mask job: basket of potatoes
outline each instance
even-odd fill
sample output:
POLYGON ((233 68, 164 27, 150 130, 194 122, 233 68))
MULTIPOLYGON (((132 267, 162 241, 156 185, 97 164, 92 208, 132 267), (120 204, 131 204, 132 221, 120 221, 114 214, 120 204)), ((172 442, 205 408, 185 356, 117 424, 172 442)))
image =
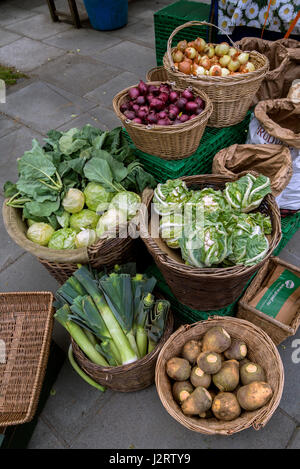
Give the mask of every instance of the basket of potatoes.
POLYGON ((205 434, 215 434, 230 435, 250 427, 258 430, 266 425, 278 406, 283 392, 284 374, 282 362, 276 346, 264 331, 247 321, 230 317, 223 318, 215 316, 205 321, 201 321, 191 325, 182 326, 170 337, 161 350, 156 367, 156 387, 162 403, 169 414, 188 429, 205 434))

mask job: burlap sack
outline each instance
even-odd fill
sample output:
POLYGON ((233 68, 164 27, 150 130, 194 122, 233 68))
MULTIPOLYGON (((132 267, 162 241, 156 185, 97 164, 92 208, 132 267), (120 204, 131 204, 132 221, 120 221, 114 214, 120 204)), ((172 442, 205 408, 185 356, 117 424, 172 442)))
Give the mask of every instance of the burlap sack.
POLYGON ((288 183, 292 175, 292 161, 289 149, 285 146, 272 144, 262 145, 253 145, 249 144, 243 145, 239 145, 235 144, 220 151, 216 154, 213 161, 212 172, 231 176, 234 174, 239 174, 244 171, 248 171, 253 170, 270 178, 273 196, 276 196, 281 193, 288 183))
POLYGON ((300 78, 300 42, 292 39, 282 39, 275 41, 269 41, 253 37, 246 37, 236 43, 239 48, 243 50, 256 50, 268 57, 270 64, 270 70, 266 74, 258 91, 256 94, 252 105, 256 105, 259 101, 271 99, 284 98, 286 97, 292 83, 296 78, 300 78))

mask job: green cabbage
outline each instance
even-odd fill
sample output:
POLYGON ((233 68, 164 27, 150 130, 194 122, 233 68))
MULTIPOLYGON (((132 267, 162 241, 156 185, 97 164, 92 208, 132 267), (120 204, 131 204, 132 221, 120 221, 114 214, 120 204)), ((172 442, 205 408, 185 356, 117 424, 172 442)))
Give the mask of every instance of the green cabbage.
POLYGON ((256 225, 251 234, 241 229, 234 231, 231 235, 229 239, 231 253, 228 257, 227 262, 231 263, 235 265, 242 264, 246 266, 251 266, 256 264, 263 260, 267 253, 269 248, 269 243, 267 238, 261 231, 260 227, 256 225))
POLYGON ((78 232, 84 229, 95 229, 97 225, 99 219, 99 215, 97 215, 94 211, 87 209, 83 209, 81 212, 71 215, 70 220, 70 227, 76 231, 78 232))
POLYGON ((185 183, 180 179, 179 179, 165 181, 167 182, 163 184, 158 184, 154 192, 153 202, 156 213, 161 215, 170 213, 175 210, 179 210, 189 199, 191 195, 185 183))
POLYGON ((232 208, 232 209, 244 212, 249 212, 259 206, 265 196, 271 192, 270 179, 262 174, 257 177, 250 174, 248 174, 235 181, 226 183, 224 194, 228 203, 232 208))
MULTIPOLYGON (((195 207, 201 215, 201 209, 204 211, 203 216, 208 219, 212 221, 217 221, 220 214, 219 213, 229 209, 226 199, 221 191, 210 188, 203 188, 205 189, 195 191, 191 191, 191 196, 187 204, 188 205, 196 206, 195 207)), ((195 211, 195 217, 197 214, 195 211)))
POLYGON ((121 210, 115 209, 117 208, 111 207, 105 214, 101 216, 98 222, 96 229, 96 233, 98 237, 101 237, 105 232, 110 231, 114 231, 118 225, 126 222, 127 220, 127 214, 121 210))
POLYGON ((76 231, 71 228, 63 228, 59 230, 55 232, 54 232, 50 239, 48 246, 51 249, 74 249, 75 247, 75 240, 77 233, 76 231))
POLYGON ((89 182, 86 187, 84 191, 86 202, 87 207, 91 210, 95 211, 99 213, 103 212, 108 209, 109 204, 114 195, 114 192, 108 192, 100 183, 94 182, 89 182))
POLYGON ((27 231, 27 238, 33 242, 42 246, 47 246, 54 232, 54 230, 49 224, 37 222, 31 224, 27 231))
POLYGON ((169 247, 175 249, 179 248, 179 239, 182 237, 184 228, 184 219, 183 214, 177 213, 172 213, 167 215, 163 215, 160 221, 160 235, 164 240, 169 247))
POLYGON ((67 212, 72 213, 72 214, 80 212, 83 208, 85 203, 85 197, 83 193, 83 192, 78 189, 74 188, 70 188, 64 198, 62 202, 62 204, 64 208, 67 212))
POLYGON ((70 213, 69 213, 65 211, 59 216, 57 215, 56 217, 59 224, 62 228, 66 228, 69 227, 70 221, 70 213))
POLYGON ((112 199, 109 208, 114 208, 119 209, 127 214, 128 219, 132 218, 137 212, 140 206, 141 200, 140 196, 133 192, 127 191, 123 191, 116 194, 112 199))
POLYGON ((81 231, 76 235, 75 240, 75 244, 76 248, 80 248, 87 247, 95 243, 97 237, 96 235, 96 231, 91 229, 86 229, 81 231))

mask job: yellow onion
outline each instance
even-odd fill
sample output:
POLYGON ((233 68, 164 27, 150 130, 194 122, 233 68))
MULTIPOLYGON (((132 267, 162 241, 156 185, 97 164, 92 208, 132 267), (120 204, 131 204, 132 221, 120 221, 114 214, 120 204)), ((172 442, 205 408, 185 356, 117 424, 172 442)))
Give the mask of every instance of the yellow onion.
POLYGON ((215 54, 220 57, 228 54, 230 48, 228 44, 229 43, 223 42, 219 44, 215 47, 215 54))
POLYGON ((226 68, 222 68, 221 75, 222 76, 224 76, 222 77, 226 76, 230 75, 230 71, 226 68))
POLYGON ((237 58, 237 59, 240 63, 242 65, 246 64, 248 62, 249 58, 249 53, 244 52, 240 54, 237 58))
POLYGON ((211 67, 211 63, 208 57, 207 56, 203 56, 199 61, 199 65, 200 65, 206 69, 207 70, 209 70, 211 67))
POLYGON ((204 67, 196 64, 193 64, 192 67, 192 72, 194 76, 198 76, 198 77, 205 74, 205 70, 204 67))
POLYGON ((241 65, 239 72, 240 71, 242 73, 249 73, 255 71, 255 67, 253 63, 249 62, 245 63, 247 64, 241 65))
POLYGON ((233 72, 235 72, 239 69, 240 65, 240 62, 238 60, 234 60, 232 58, 228 65, 228 69, 233 72))
POLYGON ((232 58, 236 56, 238 56, 239 52, 234 47, 230 47, 228 53, 228 55, 232 58))
POLYGON ((181 62, 184 58, 184 53, 179 50, 175 50, 177 51, 174 51, 172 55, 173 61, 177 63, 181 62))
POLYGON ((219 62, 222 67, 227 67, 231 60, 231 57, 229 55, 225 55, 221 57, 220 56, 219 62))
POLYGON ((187 74, 191 74, 191 63, 187 61, 183 61, 178 64, 178 70, 183 73, 187 74))
POLYGON ((185 53, 186 57, 190 59, 194 59, 196 57, 197 53, 196 49, 193 47, 187 47, 185 51, 185 53))
POLYGON ((206 46, 206 41, 203 39, 198 37, 194 42, 194 46, 198 52, 200 52, 204 51, 204 50, 206 46))
POLYGON ((186 48, 188 45, 186 40, 185 40, 178 42, 177 47, 177 49, 181 51, 182 52, 184 52, 186 48))
POLYGON ((208 57, 208 58, 212 58, 215 54, 215 50, 213 44, 210 43, 205 47, 204 52, 208 57))
POLYGON ((214 65, 210 68, 209 73, 209 75, 212 76, 216 76, 218 77, 222 75, 222 68, 218 65, 214 65))

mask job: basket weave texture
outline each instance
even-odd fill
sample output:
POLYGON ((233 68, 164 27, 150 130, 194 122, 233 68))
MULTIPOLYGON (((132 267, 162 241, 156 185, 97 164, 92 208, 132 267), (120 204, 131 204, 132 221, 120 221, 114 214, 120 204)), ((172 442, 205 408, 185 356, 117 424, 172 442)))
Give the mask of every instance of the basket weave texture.
MULTIPOLYGON (((250 59, 256 69, 254 72, 236 75, 230 75, 226 77, 220 77, 204 76, 200 78, 190 75, 185 74, 175 69, 172 54, 175 48, 172 48, 172 39, 180 30, 193 25, 197 26, 201 25, 216 26, 210 23, 198 21, 190 21, 177 27, 169 37, 167 49, 163 59, 163 64, 167 72, 169 82, 175 82, 176 86, 183 87, 191 86, 195 89, 204 91, 209 97, 213 104, 213 111, 207 124, 214 127, 225 127, 233 125, 242 121, 251 105, 254 96, 258 90, 269 68, 269 63, 268 58, 256 51, 250 52, 250 59)), ((227 35, 234 48, 238 48, 227 35)))
MULTIPOLYGON (((137 124, 127 119, 120 110, 120 105, 127 100, 128 92, 131 87, 128 87, 116 95, 113 100, 114 111, 122 123, 136 147, 144 152, 154 155, 167 160, 176 160, 186 158, 193 154, 198 147, 209 118, 213 110, 211 101, 203 90, 193 90, 194 93, 205 101, 205 108, 202 113, 190 120, 184 123, 172 126, 172 125, 165 126, 137 124)), ((171 87, 177 91, 186 89, 188 85, 186 84, 182 87, 171 87)), ((161 81, 146 82, 151 85, 160 85, 161 81)))
POLYGON ((95 381, 100 384, 115 391, 124 392, 131 392, 145 389, 154 383, 155 375, 155 366, 159 353, 167 339, 169 338, 173 330, 173 317, 170 310, 168 317, 163 336, 160 342, 151 353, 140 359, 130 364, 121 366, 111 367, 102 367, 91 362, 85 355, 73 339, 71 339, 74 356, 77 362, 84 372, 88 375, 95 381))
POLYGON ((159 67, 155 67, 149 70, 146 75, 146 79, 148 82, 159 81, 167 81, 168 78, 167 73, 163 66, 157 66, 159 67))
POLYGON ((125 237, 107 238, 98 240, 95 244, 86 248, 67 250, 57 250, 37 245, 28 239, 26 235, 27 227, 26 223, 22 219, 22 210, 7 206, 5 201, 2 208, 3 219, 6 230, 15 243, 25 250, 33 254, 59 283, 62 284, 78 269, 77 264, 85 264, 89 263, 93 268, 98 269, 104 266, 111 267, 117 263, 124 263, 133 260, 135 248, 135 240, 129 236, 125 237))
POLYGON ((0 427, 21 424, 29 421, 34 417, 48 360, 53 325, 52 296, 50 292, 19 292, 15 293, 0 293, 0 336, 5 344, 6 363, 0 363, 0 427))
POLYGON ((249 286, 239 303, 237 317, 249 321, 264 330, 271 338, 276 345, 280 344, 283 341, 290 336, 295 335, 300 325, 300 306, 291 324, 287 325, 261 312, 254 307, 249 305, 249 302, 253 299, 260 289, 265 283, 267 279, 278 265, 282 266, 296 274, 300 274, 300 268, 290 264, 276 257, 271 257, 267 263, 263 266, 249 286))
POLYGON ((224 435, 230 435, 251 427, 258 430, 265 426, 272 416, 279 404, 282 395, 284 382, 284 368, 278 350, 266 333, 254 325, 244 320, 233 318, 220 318, 216 316, 205 321, 183 326, 173 333, 162 349, 157 360, 155 378, 157 390, 162 403, 169 414, 181 424, 190 430, 200 433, 211 435, 217 434, 224 435), (180 355, 183 346, 188 340, 199 339, 209 328, 222 325, 232 338, 243 340, 246 343, 250 360, 261 365, 266 373, 266 380, 270 385, 273 391, 273 395, 269 403, 260 409, 250 412, 244 412, 237 419, 228 422, 220 421, 215 418, 203 419, 184 415, 172 395, 171 382, 165 371, 168 359, 180 355))
MULTIPOLYGON (((178 261, 177 257, 171 257, 174 251, 167 249, 166 245, 156 238, 151 237, 148 217, 153 196, 153 191, 146 189, 143 194, 143 200, 144 204, 140 220, 141 236, 147 248, 170 288, 178 301, 193 309, 204 311, 221 309, 233 303, 241 294, 248 281, 260 268, 265 263, 279 243, 281 236, 280 213, 273 196, 269 194, 264 199, 258 210, 271 217, 272 227, 272 233, 269 237, 269 249, 264 259, 256 265, 248 267, 240 265, 224 268, 197 268, 178 261)), ((188 186, 199 189, 207 187, 223 190, 226 182, 236 180, 237 176, 230 177, 221 175, 196 175, 182 178, 188 186)))

